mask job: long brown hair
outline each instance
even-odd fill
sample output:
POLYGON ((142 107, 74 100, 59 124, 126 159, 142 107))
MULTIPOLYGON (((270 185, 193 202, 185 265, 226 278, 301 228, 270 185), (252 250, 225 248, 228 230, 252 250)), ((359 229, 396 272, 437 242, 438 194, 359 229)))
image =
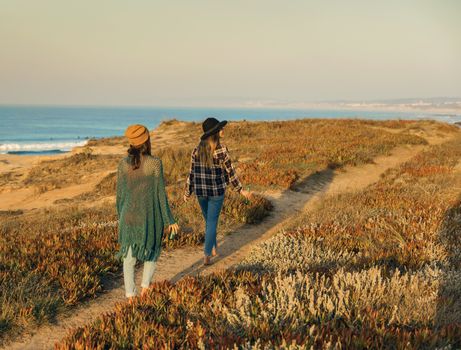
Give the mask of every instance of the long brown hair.
POLYGON ((140 167, 141 159, 141 155, 151 155, 151 148, 150 137, 146 142, 141 145, 136 147, 131 145, 130 144, 130 148, 127 151, 129 156, 130 164, 132 165, 132 169, 135 170, 139 168, 140 167))
POLYGON ((219 132, 209 136, 209 137, 205 139, 200 141, 198 148, 198 160, 209 168, 213 167, 213 155, 215 150, 219 143, 220 139, 219 132))

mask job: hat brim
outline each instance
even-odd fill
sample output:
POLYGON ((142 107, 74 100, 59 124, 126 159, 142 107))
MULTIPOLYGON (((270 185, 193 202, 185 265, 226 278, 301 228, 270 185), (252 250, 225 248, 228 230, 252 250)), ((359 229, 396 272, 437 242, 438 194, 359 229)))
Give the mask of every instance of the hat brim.
POLYGON ((227 122, 228 121, 224 120, 220 122, 214 127, 210 130, 205 133, 201 136, 201 140, 203 140, 216 133, 220 131, 227 123, 227 122))

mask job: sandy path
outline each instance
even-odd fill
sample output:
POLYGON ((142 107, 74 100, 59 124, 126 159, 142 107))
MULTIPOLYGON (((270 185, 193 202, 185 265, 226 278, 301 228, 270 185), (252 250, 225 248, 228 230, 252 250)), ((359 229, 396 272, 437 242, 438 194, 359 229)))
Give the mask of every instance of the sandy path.
MULTIPOLYGON (((326 196, 362 189, 378 180, 383 172, 408 160, 426 146, 406 146, 396 148, 390 156, 377 157, 373 163, 358 167, 347 167, 341 170, 326 170, 306 178, 296 191, 272 192, 262 193, 274 203, 274 212, 259 225, 244 225, 235 229, 232 233, 218 240, 219 251, 220 255, 214 259, 214 264, 208 267, 202 266, 202 247, 190 247, 163 253, 158 262, 155 281, 167 279, 175 281, 186 275, 195 275, 201 273, 209 273, 228 268, 242 260, 250 251, 252 246, 269 238, 278 232, 301 211, 310 210, 326 196)), ((54 343, 60 340, 67 334, 68 330, 92 321, 98 316, 111 311, 116 303, 125 301, 123 282, 121 277, 107 282, 104 286, 105 292, 96 299, 85 302, 64 314, 59 315, 55 324, 40 327, 33 336, 25 336, 22 341, 8 345, 7 349, 49 349, 53 348, 54 343)), ((139 286, 142 271, 138 268, 137 275, 137 283, 139 286)), ((433 143, 437 143, 447 140, 443 138, 433 143)))

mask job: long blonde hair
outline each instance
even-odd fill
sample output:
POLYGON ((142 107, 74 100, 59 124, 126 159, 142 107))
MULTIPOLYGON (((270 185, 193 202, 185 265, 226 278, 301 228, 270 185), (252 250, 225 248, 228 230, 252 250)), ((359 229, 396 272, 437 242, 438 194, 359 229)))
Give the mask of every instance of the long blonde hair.
POLYGON ((219 143, 220 139, 219 132, 209 136, 205 139, 200 141, 198 148, 198 160, 209 168, 213 167, 214 163, 213 162, 213 155, 215 150, 219 143))

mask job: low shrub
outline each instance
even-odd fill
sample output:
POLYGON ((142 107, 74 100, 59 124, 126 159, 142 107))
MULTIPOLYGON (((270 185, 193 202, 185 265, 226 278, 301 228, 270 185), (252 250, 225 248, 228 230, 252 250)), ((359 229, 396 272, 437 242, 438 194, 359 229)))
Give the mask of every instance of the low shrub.
POLYGON ((461 174, 457 166, 461 158, 461 136, 452 141, 432 147, 401 166, 387 172, 381 180, 362 191, 327 198, 315 211, 297 220, 296 227, 289 228, 255 248, 236 269, 197 278, 187 277, 174 284, 166 282, 156 283, 148 295, 135 301, 133 305, 119 304, 116 310, 95 320, 92 324, 75 329, 57 345, 56 349, 107 348, 218 348, 269 349, 281 348, 358 349, 377 348, 382 349, 461 348, 461 295, 459 289, 461 275, 459 230, 461 226, 461 174), (419 172, 427 165, 442 167, 447 171, 419 172))
MULTIPOLYGON (((70 207, 62 210, 45 210, 36 217, 16 217, 20 213, 13 212, 0 216, 2 220, 0 227, 0 300, 2 307, 0 314, 0 343, 10 334, 17 333, 28 326, 52 321, 59 310, 75 304, 88 297, 94 297, 102 290, 103 277, 120 273, 121 262, 115 259, 115 253, 118 249, 117 238, 118 223, 114 206, 109 207, 89 208, 70 207)), ((173 212, 177 218, 182 229, 179 235, 170 241, 168 233, 164 235, 162 243, 165 249, 172 249, 189 245, 198 245, 204 242, 204 221, 196 200, 191 199, 188 203, 183 203, 183 192, 173 186, 167 189, 173 212)), ((240 224, 257 222, 267 215, 271 207, 270 203, 262 197, 254 195, 249 202, 244 197, 229 193, 223 214, 220 218, 220 231, 226 231, 240 224)), ((101 191, 112 191, 114 175, 109 175, 102 183, 108 186, 101 186, 101 191)))

